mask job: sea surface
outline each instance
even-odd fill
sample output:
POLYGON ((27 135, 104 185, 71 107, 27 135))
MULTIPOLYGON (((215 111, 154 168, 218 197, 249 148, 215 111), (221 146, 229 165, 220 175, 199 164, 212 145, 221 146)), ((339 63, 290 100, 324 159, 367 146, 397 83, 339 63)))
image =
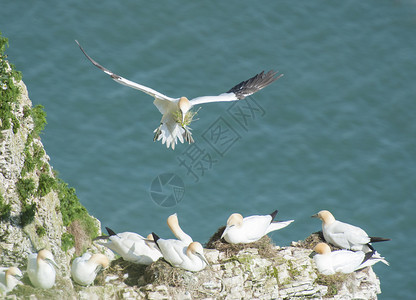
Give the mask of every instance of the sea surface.
POLYGON ((276 245, 285 246, 321 229, 320 221, 309 217, 323 208, 332 211, 337 219, 362 227, 371 235, 392 238, 390 242, 378 243, 375 248, 390 262, 390 267, 378 263, 374 268, 381 281, 381 299, 414 299, 416 256, 416 119, 416 0, 342 1, 243 1, 239 0, 219 1, 17 1, 4 1, 1 7, 0 30, 9 40, 8 59, 21 71, 32 102, 45 106, 48 124, 41 137, 53 167, 68 184, 75 188, 78 196, 89 212, 115 231, 133 231, 146 235, 152 231, 163 237, 173 237, 166 225, 166 217, 177 211, 182 229, 203 244, 235 211, 246 215, 267 214, 278 208, 280 220, 295 219, 289 227, 271 234, 276 245), (159 124, 161 116, 148 95, 118 84, 90 63, 76 46, 75 39, 100 63, 116 73, 173 97, 185 96, 218 95, 263 70, 277 70, 285 76, 252 97, 236 103, 215 103, 203 105, 191 126, 196 143, 192 145, 178 145, 174 151, 153 140, 153 131, 159 124))

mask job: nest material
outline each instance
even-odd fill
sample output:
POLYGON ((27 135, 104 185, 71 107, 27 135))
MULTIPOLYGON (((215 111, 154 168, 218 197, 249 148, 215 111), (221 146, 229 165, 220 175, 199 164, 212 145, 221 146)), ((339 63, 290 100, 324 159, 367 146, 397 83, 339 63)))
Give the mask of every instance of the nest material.
POLYGON ((185 115, 184 121, 182 118, 182 112, 179 110, 178 110, 173 113, 174 121, 178 123, 183 127, 190 125, 194 119, 194 118, 197 114, 199 110, 199 109, 196 111, 189 110, 185 115))
POLYGON ((208 249, 215 249, 221 252, 224 252, 227 258, 234 256, 239 252, 246 249, 253 248, 258 249, 259 256, 266 258, 271 258, 276 256, 277 250, 271 239, 266 235, 256 242, 244 244, 232 244, 228 243, 223 239, 221 239, 221 235, 225 229, 225 226, 221 226, 217 231, 209 240, 205 247, 208 249))
POLYGON ((98 274, 95 280, 95 285, 105 285, 105 281, 106 277, 110 275, 112 276, 117 275, 118 277, 117 281, 122 281, 129 286, 135 286, 139 285, 140 286, 145 284, 143 281, 143 277, 145 274, 146 265, 137 264, 123 260, 123 258, 119 258, 113 261, 112 261, 109 267, 98 274), (126 278, 125 274, 128 274, 128 277, 126 278))
POLYGON ((318 231, 313 233, 304 240, 296 242, 293 246, 313 250, 315 246, 319 243, 327 243, 331 249, 331 251, 342 249, 331 244, 326 242, 323 235, 322 231, 318 231))

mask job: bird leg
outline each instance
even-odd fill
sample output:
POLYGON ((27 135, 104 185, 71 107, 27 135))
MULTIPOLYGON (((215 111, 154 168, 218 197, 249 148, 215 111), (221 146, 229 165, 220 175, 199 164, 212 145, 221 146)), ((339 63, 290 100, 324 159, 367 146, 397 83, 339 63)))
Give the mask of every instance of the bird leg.
POLYGON ((153 141, 157 141, 159 136, 160 136, 161 132, 162 123, 160 123, 159 127, 154 130, 155 134, 153 140, 153 141))
POLYGON ((190 130, 186 127, 188 126, 184 126, 182 127, 185 131, 183 135, 185 140, 185 141, 189 143, 189 144, 194 143, 194 139, 192 138, 192 134, 190 130))

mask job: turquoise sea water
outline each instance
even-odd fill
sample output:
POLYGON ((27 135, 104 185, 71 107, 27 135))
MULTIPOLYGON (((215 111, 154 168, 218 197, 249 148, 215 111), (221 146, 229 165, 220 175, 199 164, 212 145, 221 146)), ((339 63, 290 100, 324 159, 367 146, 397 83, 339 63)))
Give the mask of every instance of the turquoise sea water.
MULTIPOLYGON (((374 269, 381 281, 382 293, 379 299, 412 299, 416 291, 414 284, 416 245, 415 232, 416 156, 416 84, 416 1, 266 1, 154 2, 137 1, 35 1, 9 1, 1 6, 0 29, 10 42, 9 58, 22 73, 33 103, 45 105, 49 123, 41 137, 52 164, 62 178, 75 188, 81 201, 102 223, 116 231, 134 231, 144 234, 154 231, 164 238, 171 236, 165 222, 167 216, 177 211, 183 229, 197 240, 204 242, 236 211, 244 215, 267 214, 279 208, 278 218, 297 220, 288 227, 271 235, 276 244, 283 246, 303 238, 320 229, 320 222, 309 217, 321 209, 331 210, 338 219, 363 227, 370 235, 390 237, 393 241, 377 244, 376 248, 392 265, 376 265, 374 269), (196 143, 192 146, 180 145, 173 151, 151 140, 161 117, 149 96, 116 83, 88 62, 74 43, 76 38, 93 58, 116 73, 175 97, 219 94, 262 70, 275 69, 286 75, 245 102, 208 104, 203 106, 192 126, 196 143), (183 198, 173 207, 160 206, 151 199, 152 182, 163 173, 175 174, 185 183, 183 198), (219 143, 218 129, 227 133, 219 143)), ((167 189, 160 192, 165 195, 173 192, 167 189)))

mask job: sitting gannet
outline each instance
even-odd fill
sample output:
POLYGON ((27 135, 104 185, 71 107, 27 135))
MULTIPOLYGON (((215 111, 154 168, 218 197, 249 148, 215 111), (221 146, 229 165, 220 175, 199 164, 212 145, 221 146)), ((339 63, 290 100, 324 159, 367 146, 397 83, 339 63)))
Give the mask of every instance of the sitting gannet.
POLYGON ((203 253, 203 249, 202 245, 198 242, 193 242, 188 245, 184 242, 179 240, 171 239, 162 239, 158 237, 155 233, 152 233, 154 239, 156 243, 163 255, 164 259, 170 263, 174 267, 181 268, 189 271, 196 272, 204 269, 208 265, 209 265, 203 253))
POLYGON ((79 284, 85 286, 92 284, 100 270, 108 267, 109 263, 109 259, 103 254, 95 254, 91 255, 90 253, 86 252, 80 257, 78 257, 72 262, 71 273, 73 280, 79 284))
POLYGON ((3 293, 7 293, 11 291, 15 288, 15 286, 22 283, 20 280, 23 276, 21 271, 16 267, 0 267, 0 295, 3 293))
POLYGON ((88 55, 77 41, 76 42, 81 50, 87 58, 91 61, 93 65, 97 67, 110 76, 115 81, 126 86, 139 90, 155 98, 154 104, 163 116, 162 117, 159 127, 155 130, 154 141, 160 141, 168 147, 174 149, 178 139, 182 143, 186 142, 190 143, 194 142, 192 135, 188 126, 197 112, 191 112, 191 108, 196 105, 213 102, 232 101, 240 100, 257 92, 281 77, 283 74, 276 76, 277 72, 271 71, 264 73, 264 71, 247 80, 243 81, 232 88, 228 92, 215 96, 206 96, 194 98, 189 101, 186 97, 172 98, 167 96, 150 88, 134 82, 115 74, 111 71, 105 68, 99 64, 88 55))
POLYGON ((318 243, 314 249, 313 258, 319 272, 325 275, 330 275, 334 274, 338 272, 343 273, 351 273, 355 271, 366 267, 371 266, 380 261, 388 265, 389 265, 387 261, 382 257, 378 256, 375 251, 365 253, 362 251, 339 250, 331 252, 330 247, 325 243, 318 243))
POLYGON ((147 238, 145 238, 137 233, 129 232, 125 232, 116 234, 114 231, 107 227, 105 228, 110 236, 101 236, 96 238, 96 240, 107 240, 106 242, 101 244, 121 256, 124 260, 138 264, 148 265, 162 257, 162 255, 153 240, 153 237, 150 233, 147 238))
POLYGON ((326 210, 323 210, 311 217, 322 219, 322 231, 326 242, 343 249, 348 249, 356 251, 360 250, 366 252, 374 250, 374 249, 370 243, 373 242, 387 241, 391 239, 389 239, 378 237, 369 237, 367 233, 362 229, 356 226, 352 225, 336 220, 330 212, 326 210))
POLYGON ((273 222, 273 220, 276 215, 278 211, 276 209, 272 214, 268 215, 256 215, 243 218, 242 214, 235 213, 230 216, 227 221, 227 225, 221 237, 225 239, 229 243, 233 244, 244 243, 249 243, 257 241, 270 232, 281 229, 287 226, 295 220, 291 220, 282 222, 273 222))
POLYGON ((32 284, 36 287, 47 289, 51 288, 55 282, 56 272, 54 267, 58 268, 56 263, 51 252, 45 249, 43 249, 37 253, 33 253, 28 256, 28 260, 27 271, 30 280, 32 284))

